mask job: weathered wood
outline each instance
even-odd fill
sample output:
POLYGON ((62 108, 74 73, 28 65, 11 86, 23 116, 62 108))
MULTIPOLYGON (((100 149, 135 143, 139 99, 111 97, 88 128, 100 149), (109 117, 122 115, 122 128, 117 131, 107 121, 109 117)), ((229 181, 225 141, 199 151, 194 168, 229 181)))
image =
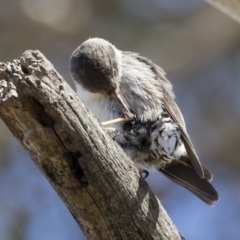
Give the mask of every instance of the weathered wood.
POLYGON ((229 16, 233 19, 240 23, 240 1, 238 0, 207 0, 205 1, 209 3, 220 10, 224 13, 229 16))
POLYGON ((20 60, 16 60, 11 63, 0 63, 0 116, 12 133, 28 152, 32 159, 48 180, 69 209, 88 239, 101 240, 129 239, 133 240, 138 239, 167 239, 176 240, 181 238, 178 232, 157 198, 151 191, 148 185, 139 175, 131 160, 127 158, 122 150, 105 132, 96 118, 89 112, 75 93, 56 71, 50 62, 38 51, 25 51, 20 60))

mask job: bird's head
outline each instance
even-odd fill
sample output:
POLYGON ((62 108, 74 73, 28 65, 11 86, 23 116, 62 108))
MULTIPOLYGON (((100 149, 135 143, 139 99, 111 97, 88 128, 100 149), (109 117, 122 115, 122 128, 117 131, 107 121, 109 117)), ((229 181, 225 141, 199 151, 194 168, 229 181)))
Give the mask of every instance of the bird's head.
POLYGON ((113 97, 118 98, 123 105, 126 110, 129 111, 127 103, 123 97, 120 92, 119 86, 121 79, 121 51, 107 41, 103 39, 97 38, 92 38, 82 43, 73 53, 70 59, 70 71, 73 78, 76 82, 80 84, 84 88, 90 92, 95 93, 100 93, 105 95, 109 95, 113 97))

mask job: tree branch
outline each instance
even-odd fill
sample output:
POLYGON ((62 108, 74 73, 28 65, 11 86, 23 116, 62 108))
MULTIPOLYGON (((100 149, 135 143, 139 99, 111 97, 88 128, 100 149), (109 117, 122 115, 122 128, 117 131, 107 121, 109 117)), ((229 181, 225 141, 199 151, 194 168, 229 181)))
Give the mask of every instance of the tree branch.
POLYGON ((238 0, 206 0, 206 1, 223 12, 227 15, 229 16, 239 23, 240 23, 240 1, 238 0))
POLYGON ((11 63, 0 63, 0 117, 14 135, 28 152, 32 159, 48 180, 69 209, 86 236, 90 239, 100 240, 131 239, 169 239, 174 240, 181 239, 180 235, 158 200, 156 196, 152 193, 147 184, 139 175, 131 160, 127 158, 122 150, 105 132, 98 121, 86 108, 75 93, 55 70, 50 62, 38 51, 26 51, 19 60, 15 60, 11 63))

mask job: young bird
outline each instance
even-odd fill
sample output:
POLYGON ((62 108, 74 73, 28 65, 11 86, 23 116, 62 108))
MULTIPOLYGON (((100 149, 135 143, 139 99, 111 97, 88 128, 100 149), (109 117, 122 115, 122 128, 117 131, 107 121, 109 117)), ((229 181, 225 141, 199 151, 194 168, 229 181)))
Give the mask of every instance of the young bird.
POLYGON ((187 133, 185 123, 182 115, 174 100, 174 96, 171 83, 166 79, 164 71, 150 60, 135 53, 118 50, 117 48, 107 41, 99 38, 92 38, 81 44, 73 53, 70 60, 70 71, 73 78, 76 83, 77 92, 81 99, 96 116, 99 120, 104 121, 121 118, 126 118, 126 123, 114 123, 112 126, 119 132, 114 138, 127 154, 135 163, 159 170, 159 171, 176 183, 186 188, 206 203, 212 206, 218 199, 218 194, 214 188, 210 183, 212 179, 212 174, 206 167, 201 164, 191 141, 187 133), (128 116, 134 114, 134 119, 130 121, 128 116))

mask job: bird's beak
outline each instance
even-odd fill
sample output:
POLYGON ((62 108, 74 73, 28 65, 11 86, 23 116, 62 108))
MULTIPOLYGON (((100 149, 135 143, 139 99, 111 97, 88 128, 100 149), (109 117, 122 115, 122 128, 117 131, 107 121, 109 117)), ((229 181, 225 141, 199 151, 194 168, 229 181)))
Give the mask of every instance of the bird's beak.
POLYGON ((117 89, 113 91, 111 95, 113 97, 119 100, 124 107, 126 111, 130 113, 129 106, 119 90, 117 90, 117 89))

